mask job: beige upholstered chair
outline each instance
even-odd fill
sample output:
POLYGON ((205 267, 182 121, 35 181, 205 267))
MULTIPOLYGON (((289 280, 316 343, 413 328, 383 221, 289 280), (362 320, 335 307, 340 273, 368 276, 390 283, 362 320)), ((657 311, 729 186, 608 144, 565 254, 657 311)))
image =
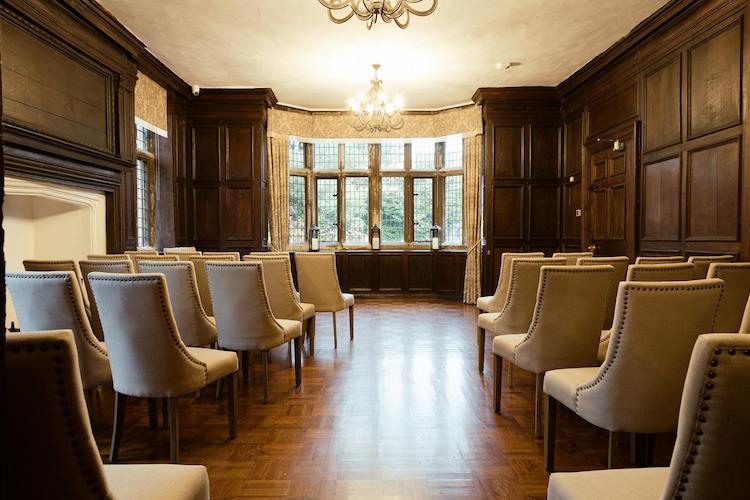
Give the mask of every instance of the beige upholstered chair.
MULTIPOLYGON (((53 272, 36 272, 10 273, 6 275, 6 284, 13 300, 22 332, 34 331, 68 329, 73 331, 77 349, 82 383, 88 399, 92 397, 92 390, 101 385, 108 385, 112 379, 107 347, 95 337, 84 309, 81 290, 76 277, 71 271, 57 271, 53 272)), ((93 402, 89 401, 89 407, 92 411, 93 402)))
POLYGON ((281 255, 277 253, 272 255, 266 252, 255 252, 243 257, 243 261, 256 261, 262 263, 265 284, 273 315, 277 318, 301 321, 303 326, 303 333, 308 335, 311 356, 314 352, 315 310, 314 304, 300 303, 294 287, 290 260, 288 255, 281 255))
MULTIPOLYGON (((290 260, 290 270, 291 268, 291 258, 289 252, 274 252, 271 251, 267 252, 252 252, 242 257, 243 261, 253 260, 252 256, 257 254, 261 254, 266 256, 285 257, 290 260)), ((292 281, 294 292, 298 302, 302 299, 294 281, 292 281)))
POLYGON ((501 312, 479 314, 477 322, 478 370, 483 373, 486 331, 489 331, 492 336, 512 334, 523 334, 527 332, 531 323, 536 302, 538 285, 542 266, 565 266, 565 258, 512 258, 510 264, 507 299, 501 312))
POLYGON ((707 276, 710 264, 715 263, 724 263, 733 262, 735 259, 733 255, 716 255, 714 256, 692 256, 688 258, 687 262, 692 263, 695 267, 694 279, 705 279, 707 276))
MULTIPOLYGON (((268 351, 293 339, 295 354, 295 382, 298 387, 301 383, 301 342, 302 326, 300 321, 276 318, 272 312, 265 286, 263 267, 260 262, 230 262, 208 261, 206 267, 211 293, 215 300, 215 317, 218 329, 218 343, 221 348, 243 352, 243 370, 247 370, 246 352, 253 350, 260 350, 263 363, 264 379, 264 402, 268 403, 268 351)), ((247 372, 242 374, 247 381, 247 372)))
POLYGON ((678 263, 685 262, 684 257, 680 256, 644 256, 640 257, 637 257, 635 263, 639 265, 644 264, 655 264, 678 263))
POLYGON ((129 259, 126 257, 120 260, 96 260, 80 261, 79 265, 83 279, 86 294, 89 298, 90 306, 90 321, 93 332, 99 340, 104 340, 103 330, 101 324, 96 303, 93 299, 93 295, 90 288, 88 280, 88 275, 92 272, 103 272, 129 274, 133 274, 133 265, 129 259))
POLYGON ((501 255, 498 283, 494 294, 490 296, 479 297, 476 304, 477 308, 484 312, 497 312, 501 311, 506 300, 508 287, 510 280, 510 262, 515 258, 544 258, 544 252, 518 253, 514 253, 506 252, 501 255))
POLYGON ((143 261, 156 262, 175 262, 179 260, 178 255, 148 255, 132 254, 128 256, 132 262, 136 273, 141 273, 139 263, 143 261))
POLYGON ((240 252, 222 251, 204 251, 201 255, 208 257, 228 257, 226 256, 232 257, 234 261, 240 261, 240 252))
POLYGON ((750 386, 750 338, 733 334, 709 334, 698 337, 693 350, 681 398, 677 436, 669 467, 636 468, 568 473, 554 473, 549 477, 548 500, 639 500, 649 498, 692 500, 716 499, 738 500, 747 498, 747 465, 750 461, 750 406, 745 402, 750 386))
POLYGON ((158 251, 154 249, 151 249, 147 250, 143 249, 144 250, 126 250, 124 253, 127 255, 158 255, 158 251))
MULTIPOLYGON (((169 255, 174 255, 178 257, 178 260, 183 261, 190 261, 195 257, 199 257, 203 255, 202 252, 176 252, 178 253, 171 254, 169 255)), ((219 259, 223 259, 223 257, 219 257, 219 259)))
POLYGON ((235 261, 234 257, 230 255, 220 256, 189 255, 186 259, 181 255, 179 260, 188 260, 193 263, 199 293, 202 305, 207 315, 214 317, 212 297, 209 290, 208 278, 206 271, 206 263, 210 261, 223 262, 231 262, 235 261))
POLYGON ((723 333, 738 332, 743 321, 743 317, 750 292, 750 263, 746 262, 737 263, 729 262, 723 263, 710 263, 707 278, 718 278, 724 281, 724 292, 718 310, 713 331, 723 333))
POLYGON ((4 489, 9 498, 109 499, 138 500, 144 499, 205 500, 209 499, 209 484, 206 468, 200 465, 132 464, 103 464, 86 413, 79 372, 77 351, 71 331, 65 330, 14 334, 8 334, 5 352, 6 394, 4 401, 5 426, 13 431, 6 434, 7 456, 13 458, 7 462, 4 489))
POLYGON ((187 347, 182 340, 174 318, 165 277, 159 274, 139 274, 135 275, 90 273, 89 282, 99 309, 102 325, 106 336, 112 370, 112 377, 115 394, 115 414, 110 455, 110 462, 116 461, 123 430, 127 396, 149 398, 150 410, 155 409, 154 404, 157 399, 167 398, 170 435, 170 458, 173 463, 179 460, 178 398, 198 391, 211 383, 226 377, 229 389, 228 403, 229 437, 236 437, 237 402, 237 385, 235 375, 238 369, 238 361, 235 353, 196 347, 187 347))
POLYGON ((500 414, 502 371, 502 360, 505 359, 523 369, 536 374, 535 434, 541 438, 542 384, 545 372, 553 369, 595 366, 602 321, 608 297, 607 293, 614 278, 614 269, 611 265, 580 266, 542 266, 532 324, 526 334, 497 335, 493 341, 494 367, 494 408, 496 413, 500 414))
POLYGON ((128 259, 128 255, 124 253, 122 254, 91 254, 87 255, 87 261, 119 261, 123 260, 128 259))
POLYGON ((595 257, 579 258, 576 264, 580 266, 603 265, 609 265, 613 267, 614 271, 614 278, 611 282, 611 285, 607 295, 607 303, 602 330, 610 330, 613 318, 616 299, 619 283, 625 280, 630 261, 627 256, 617 256, 615 257, 595 257))
POLYGON ((163 252, 166 256, 168 254, 189 253, 199 253, 193 245, 188 247, 167 247, 163 248, 163 252))
POLYGON ((629 265, 626 277, 626 281, 646 281, 650 282, 667 281, 685 281, 694 279, 695 268, 693 264, 685 263, 666 263, 664 264, 641 264, 629 265))
MULTIPOLYGON (((69 271, 73 272, 77 279, 80 287, 82 287, 83 283, 80 270, 75 261, 71 260, 24 260, 23 264, 25 271, 38 271, 42 272, 57 271, 69 271)), ((90 307, 88 297, 84 295, 83 300, 84 306, 87 314, 90 314, 90 307)))
POLYGON ((588 258, 593 257, 593 252, 557 252, 553 254, 552 258, 564 258, 566 261, 566 265, 573 266, 571 265, 576 265, 579 258, 588 258))
POLYGON ((547 396, 547 406, 545 432, 545 465, 548 471, 553 470, 556 404, 560 402, 591 424, 610 431, 610 468, 613 462, 614 432, 645 434, 667 433, 676 430, 680 396, 691 352, 698 335, 712 331, 715 316, 724 285, 719 279, 656 283, 620 282, 612 336, 604 364, 600 367, 575 368, 547 371, 544 380, 544 391, 547 396))
POLYGON ((738 333, 745 334, 750 334, 750 298, 746 304, 741 325, 738 333))
POLYGON ((140 266, 141 272, 163 274, 166 278, 172 311, 183 342, 188 346, 199 347, 214 344, 217 340, 217 330, 214 320, 207 315, 202 305, 195 276, 193 262, 155 262, 143 261, 140 266))
POLYGON ((300 293, 302 302, 314 305, 316 313, 323 312, 332 312, 333 322, 334 349, 337 347, 337 335, 336 312, 349 308, 350 340, 354 338, 354 311, 355 299, 352 294, 341 292, 336 267, 336 257, 334 253, 322 252, 297 252, 294 256, 300 293))

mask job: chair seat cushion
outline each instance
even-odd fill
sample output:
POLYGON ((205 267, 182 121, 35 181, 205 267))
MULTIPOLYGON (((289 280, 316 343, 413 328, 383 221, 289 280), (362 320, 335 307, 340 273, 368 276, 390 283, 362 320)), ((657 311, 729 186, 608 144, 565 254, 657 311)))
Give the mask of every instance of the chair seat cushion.
POLYGON ((477 308, 484 312, 495 312, 499 311, 500 305, 494 303, 495 296, 485 296, 478 298, 476 304, 477 308))
POLYGON ((284 341, 287 341, 297 337, 301 336, 302 330, 301 322, 300 321, 281 319, 275 319, 281 325, 284 330, 284 341))
POLYGON ((354 295, 347 293, 342 293, 342 294, 344 301, 345 307, 350 307, 354 305, 355 304, 355 300, 354 295))
POLYGON ((142 464, 104 464, 106 479, 114 498, 121 500, 159 500, 168 499, 191 500, 206 500, 210 498, 209 483, 206 467, 199 465, 142 464))
POLYGON ((599 367, 585 367, 583 368, 574 368, 553 370, 546 372, 544 379, 544 392, 552 397, 572 410, 576 412, 576 392, 578 387, 588 382, 594 378, 598 372, 599 367))
POLYGON ((509 335, 503 335, 495 336, 493 340, 493 353, 515 364, 515 357, 514 350, 516 345, 523 341, 527 334, 511 334, 509 335))
POLYGON ((313 317, 314 315, 315 317, 315 308, 314 304, 306 303, 299 303, 299 306, 303 309, 303 313, 302 317, 303 321, 313 317))
POLYGON ((661 498, 666 484, 669 470, 667 467, 655 467, 651 468, 640 468, 601 470, 569 473, 553 473, 549 479, 547 500, 599 500, 604 499, 613 500, 650 499, 661 498))
POLYGON ((495 319, 499 317, 500 313, 496 312, 497 313, 484 313, 479 315, 477 322, 479 327, 487 331, 492 332, 493 328, 493 323, 495 319))
POLYGON ((239 363, 236 353, 229 351, 196 347, 187 347, 188 352, 194 357, 207 365, 207 379, 206 384, 209 384, 221 378, 236 372, 239 367, 239 363))

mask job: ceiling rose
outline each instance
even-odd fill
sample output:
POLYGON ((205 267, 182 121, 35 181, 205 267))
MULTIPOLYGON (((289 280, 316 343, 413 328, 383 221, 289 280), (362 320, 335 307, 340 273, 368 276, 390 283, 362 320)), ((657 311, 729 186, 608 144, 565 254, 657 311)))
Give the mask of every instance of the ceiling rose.
POLYGON ((361 94, 356 98, 349 98, 349 105, 355 117, 353 128, 358 131, 368 130, 372 132, 388 132, 402 128, 404 123, 402 114, 403 106, 403 99, 397 95, 393 100, 389 99, 382 86, 382 81, 378 77, 379 64, 373 64, 374 76, 371 82, 371 87, 367 94, 361 94))
POLYGON ((329 19, 335 23, 342 24, 355 16, 362 21, 366 21, 368 31, 376 21, 379 15, 387 23, 394 21, 400 28, 405 29, 409 24, 411 14, 418 16, 426 16, 432 14, 437 6, 437 0, 318 0, 327 8, 329 19), (418 9, 414 4, 427 5, 431 1, 431 5, 425 9, 418 9), (344 9, 344 13, 333 13, 344 9))

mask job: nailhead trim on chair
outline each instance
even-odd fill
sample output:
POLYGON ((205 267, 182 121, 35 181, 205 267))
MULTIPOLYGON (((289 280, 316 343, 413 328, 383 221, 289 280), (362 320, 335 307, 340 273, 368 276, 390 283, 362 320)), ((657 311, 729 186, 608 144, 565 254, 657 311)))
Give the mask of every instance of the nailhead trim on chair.
MULTIPOLYGON (((336 283, 337 289, 341 295, 341 289, 337 271, 336 270, 336 263, 335 254, 329 253, 309 253, 305 253, 305 258, 321 259, 325 257, 331 267, 331 271, 336 283), (332 257, 328 258, 329 254, 332 257)), ((345 302, 342 294, 341 299, 342 303, 346 303, 345 302)), ((346 309, 346 305, 343 308, 338 310, 342 310, 346 309)), ((330 312, 328 311, 316 311, 317 312, 330 312)))
POLYGON ((177 331, 173 328, 174 322, 168 320, 169 316, 169 312, 164 295, 164 291, 166 287, 165 279, 162 274, 157 276, 141 275, 130 275, 121 277, 110 276, 104 277, 92 277, 91 279, 95 281, 126 282, 143 281, 162 284, 158 288, 159 299, 162 312, 162 318, 165 324, 164 325, 169 332, 173 342, 189 361, 203 368, 204 374, 204 386, 207 379, 207 364, 195 358, 188 352, 177 331))
POLYGON ((159 266, 176 267, 189 269, 192 274, 193 279, 186 275, 185 279, 190 290, 194 305, 200 312, 203 318, 210 323, 211 321, 209 316, 205 312, 205 310, 202 305, 197 287, 197 281, 195 277, 194 265, 192 261, 164 261, 158 263, 159 266))
POLYGON ((686 270, 691 268, 694 269, 695 267, 692 263, 682 262, 676 262, 672 263, 650 264, 634 264, 637 268, 633 268, 633 275, 628 281, 639 281, 636 277, 637 275, 642 273, 646 274, 651 273, 675 270, 686 270))
MULTIPOLYGON (((242 258, 244 262, 250 262, 254 260, 259 262, 266 261, 281 261, 286 263, 290 263, 288 257, 274 255, 274 256, 248 255, 242 258)), ((286 267, 285 278, 285 282, 290 293, 298 307, 300 316, 301 318, 303 311, 296 298, 295 291, 293 285, 291 271, 291 265, 286 267)))
MULTIPOLYGON (((579 409, 579 401, 581 392, 589 390, 601 383, 617 358, 621 341, 623 328, 627 317, 629 295, 631 291, 669 292, 674 291, 701 290, 709 290, 721 287, 720 302, 723 295, 723 285, 700 285, 662 288, 650 286, 645 285, 633 286, 626 288, 623 307, 623 319, 619 324, 617 339, 612 350, 612 357, 605 361, 598 373, 597 377, 593 381, 576 388, 576 413, 579 409)), ((716 318, 716 312, 715 310, 712 326, 716 318)))

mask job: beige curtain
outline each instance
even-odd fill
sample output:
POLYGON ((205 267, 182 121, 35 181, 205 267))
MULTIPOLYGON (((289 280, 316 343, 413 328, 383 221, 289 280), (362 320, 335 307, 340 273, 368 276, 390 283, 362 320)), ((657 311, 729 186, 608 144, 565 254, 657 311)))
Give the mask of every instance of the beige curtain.
POLYGON ((289 217, 288 208, 288 139, 284 137, 268 137, 269 199, 270 246, 272 251, 286 251, 288 244, 288 221, 289 217))
POLYGON ((474 304, 479 296, 481 288, 480 282, 481 276, 481 230, 480 217, 481 209, 480 204, 482 141, 482 135, 464 138, 464 172, 463 193, 465 241, 467 246, 467 256, 464 285, 463 302, 469 304, 474 304))

